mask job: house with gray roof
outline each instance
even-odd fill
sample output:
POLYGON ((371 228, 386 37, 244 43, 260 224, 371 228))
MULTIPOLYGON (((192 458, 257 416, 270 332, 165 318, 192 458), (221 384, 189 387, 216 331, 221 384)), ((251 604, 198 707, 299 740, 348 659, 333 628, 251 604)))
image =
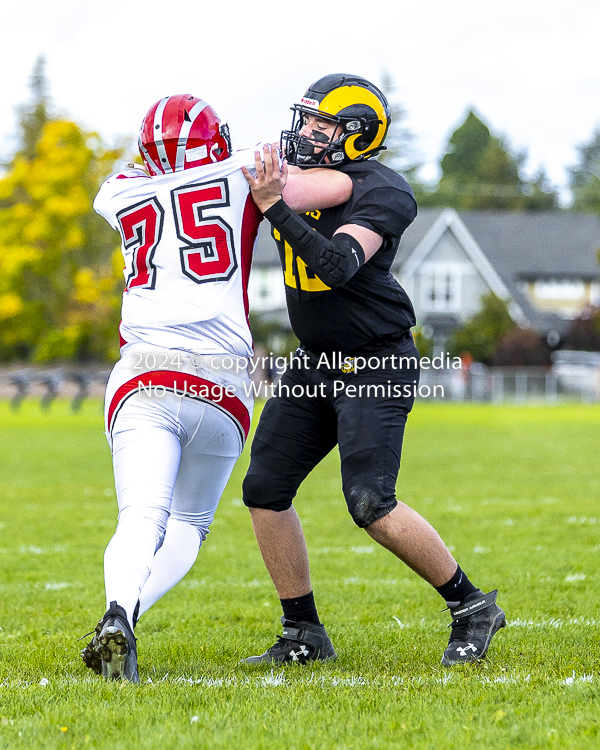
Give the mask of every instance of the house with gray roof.
POLYGON ((437 338, 443 340, 448 333, 461 324, 479 308, 481 296, 490 291, 506 301, 515 322, 532 327, 547 337, 555 345, 568 328, 570 320, 576 317, 588 306, 600 304, 600 266, 597 253, 600 247, 600 221, 595 215, 564 212, 521 213, 488 211, 458 212, 453 209, 424 209, 404 235, 397 258, 397 276, 413 300, 419 322, 430 327, 437 338))
MULTIPOLYGON (((507 302, 513 319, 520 324, 533 327, 555 344, 569 326, 569 321, 590 305, 600 305, 600 265, 598 259, 600 244, 600 221, 596 215, 565 212, 522 213, 489 211, 461 212, 447 209, 421 209, 416 219, 404 234, 392 270, 413 301, 419 324, 428 326, 438 346, 442 346, 448 334, 478 310, 481 296, 491 291, 507 302)), ((250 309, 270 319, 288 326, 282 274, 275 245, 270 235, 268 224, 264 221, 255 254, 249 287, 250 309)))

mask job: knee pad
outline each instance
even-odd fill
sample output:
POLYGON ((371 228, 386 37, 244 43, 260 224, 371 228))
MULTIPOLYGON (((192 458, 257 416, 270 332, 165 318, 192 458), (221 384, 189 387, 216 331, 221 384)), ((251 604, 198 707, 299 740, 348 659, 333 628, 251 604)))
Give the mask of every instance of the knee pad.
POLYGON ((292 505, 292 500, 286 492, 278 489, 275 483, 258 474, 247 474, 243 482, 243 501, 246 506, 250 508, 262 508, 277 511, 284 511, 289 509, 292 505))
POLYGON ((348 486, 344 486, 344 493, 348 509, 356 525, 361 528, 365 528, 378 519, 390 513, 397 505, 397 499, 393 496, 383 498, 379 487, 362 484, 353 484, 348 486))

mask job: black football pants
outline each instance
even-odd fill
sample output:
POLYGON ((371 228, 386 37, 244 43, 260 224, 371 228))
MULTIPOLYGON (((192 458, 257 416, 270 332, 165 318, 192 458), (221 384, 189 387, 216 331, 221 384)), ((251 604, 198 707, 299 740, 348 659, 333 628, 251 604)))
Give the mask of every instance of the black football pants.
POLYGON ((243 484, 243 497, 245 505, 280 511, 289 509, 301 483, 310 472, 337 444, 341 461, 342 488, 349 511, 355 523, 362 529, 396 508, 395 486, 399 469, 405 424, 413 405, 419 378, 419 356, 415 348, 397 355, 403 359, 401 368, 389 361, 390 351, 373 356, 372 361, 381 366, 345 374, 340 371, 302 363, 286 370, 273 397, 265 405, 252 443, 250 465, 243 484))

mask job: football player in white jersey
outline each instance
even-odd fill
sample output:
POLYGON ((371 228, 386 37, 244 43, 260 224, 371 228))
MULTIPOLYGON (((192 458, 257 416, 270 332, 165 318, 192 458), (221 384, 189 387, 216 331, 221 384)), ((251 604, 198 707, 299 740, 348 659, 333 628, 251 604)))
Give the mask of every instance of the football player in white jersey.
MULTIPOLYGON (((245 175, 248 169, 263 183, 279 177, 271 147, 232 153, 228 128, 205 101, 186 94, 166 97, 155 103, 143 120, 138 144, 146 169, 132 168, 113 175, 102 185, 93 206, 121 235, 125 280, 120 331, 121 356, 108 381, 105 406, 106 432, 112 452, 119 513, 117 528, 106 549, 104 561, 107 610, 82 654, 85 665, 107 678, 139 682, 136 641, 133 632, 137 619, 189 571, 207 534, 221 495, 249 431, 253 406, 246 365, 253 352, 248 320, 247 284, 261 213, 252 200, 245 175)), ((289 176, 286 199, 299 213, 345 202, 351 195, 351 182, 345 175, 325 170, 314 170, 289 176)))

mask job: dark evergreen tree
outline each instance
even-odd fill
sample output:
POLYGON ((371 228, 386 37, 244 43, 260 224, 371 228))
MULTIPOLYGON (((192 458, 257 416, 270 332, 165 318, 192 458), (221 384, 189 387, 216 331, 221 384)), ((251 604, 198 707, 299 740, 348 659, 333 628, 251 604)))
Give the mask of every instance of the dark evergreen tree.
POLYGON ((17 109, 19 115, 18 134, 19 139, 17 149, 13 159, 20 156, 30 161, 34 159, 36 154, 36 147, 40 139, 45 126, 52 118, 51 106, 48 83, 45 74, 45 58, 41 56, 36 59, 29 83, 29 87, 31 94, 31 100, 17 109))
POLYGON ((577 211, 600 213, 600 128, 598 128, 588 143, 578 147, 579 157, 579 163, 569 169, 570 177, 570 187, 573 193, 574 200, 572 208, 577 211))
POLYGON ((559 199, 557 190, 552 186, 545 170, 541 168, 529 183, 525 184, 525 191, 527 196, 524 207, 527 211, 550 210, 557 210, 559 207, 559 199))
POLYGON ((482 175, 481 165, 492 142, 492 136, 490 130, 474 112, 470 109, 463 124, 454 131, 449 140, 446 152, 441 161, 442 174, 440 185, 451 180, 459 185, 471 185, 479 181, 482 175))
POLYGON ((464 122, 451 135, 446 152, 441 161, 442 176, 436 188, 421 198, 421 204, 449 206, 465 210, 493 209, 504 210, 539 210, 556 208, 558 204, 556 191, 549 185, 546 175, 542 170, 532 181, 525 180, 521 175, 525 154, 514 154, 505 140, 493 134, 488 126, 470 109, 464 122))

